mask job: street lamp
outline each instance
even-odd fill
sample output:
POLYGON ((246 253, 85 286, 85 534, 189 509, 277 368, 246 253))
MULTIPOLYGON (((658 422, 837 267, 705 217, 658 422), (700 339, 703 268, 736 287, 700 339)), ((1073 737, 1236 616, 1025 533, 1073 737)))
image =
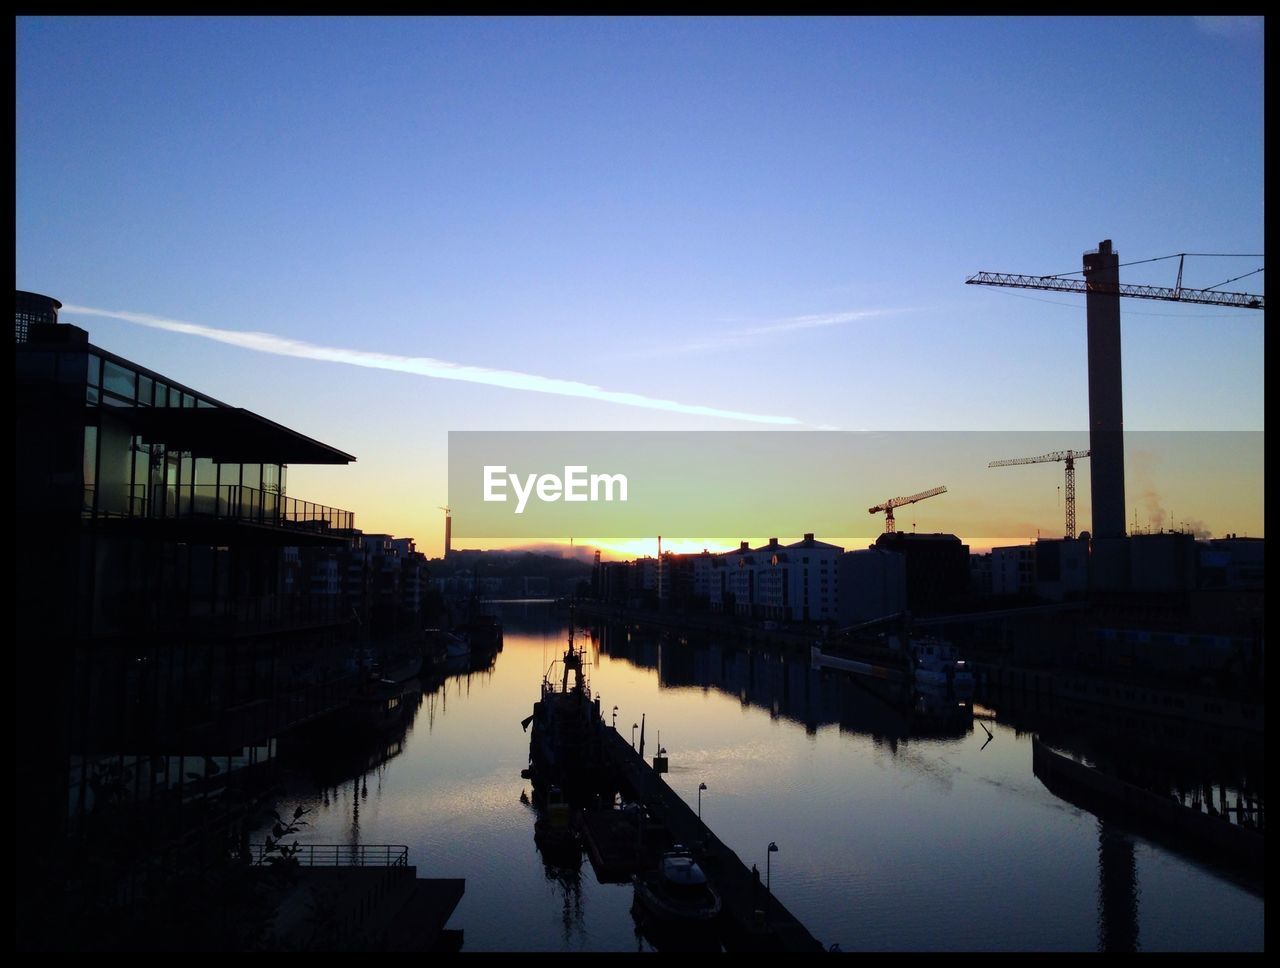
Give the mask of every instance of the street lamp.
POLYGON ((775 842, 770 842, 767 849, 766 884, 767 891, 771 894, 771 854, 778 851, 779 849, 775 842))
POLYGON ((698 788, 698 816, 701 820, 701 806, 702 792, 708 789, 705 782, 701 782, 698 788))
POLYGON ((635 730, 638 728, 639 724, 633 723, 632 729, 631 740, 631 744, 634 750, 635 746, 635 730))
POLYGON ((619 706, 615 705, 612 711, 612 718, 613 722, 612 724, 615 731, 616 731, 616 719, 619 706))

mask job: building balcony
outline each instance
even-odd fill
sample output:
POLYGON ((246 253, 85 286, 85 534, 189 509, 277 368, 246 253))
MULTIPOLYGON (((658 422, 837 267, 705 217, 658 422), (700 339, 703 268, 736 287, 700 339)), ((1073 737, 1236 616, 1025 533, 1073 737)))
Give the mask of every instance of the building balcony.
POLYGON ((86 489, 84 517, 109 524, 118 521, 188 524, 198 527, 241 526, 267 531, 301 544, 321 542, 349 544, 354 521, 353 512, 294 498, 272 491, 240 485, 134 485, 124 488, 124 501, 104 502, 100 493, 95 507, 93 489, 86 489))

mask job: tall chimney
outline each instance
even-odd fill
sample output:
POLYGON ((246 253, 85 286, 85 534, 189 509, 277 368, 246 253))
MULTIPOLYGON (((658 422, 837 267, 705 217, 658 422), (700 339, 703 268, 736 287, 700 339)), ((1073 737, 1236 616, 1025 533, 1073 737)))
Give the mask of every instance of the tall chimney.
POLYGON ((1111 239, 1100 242, 1097 253, 1088 252, 1083 255, 1083 271, 1086 284, 1088 381, 1090 436, 1090 468, 1093 538, 1122 537, 1125 533, 1124 509, 1125 505, 1119 274, 1118 253, 1113 251, 1111 239))

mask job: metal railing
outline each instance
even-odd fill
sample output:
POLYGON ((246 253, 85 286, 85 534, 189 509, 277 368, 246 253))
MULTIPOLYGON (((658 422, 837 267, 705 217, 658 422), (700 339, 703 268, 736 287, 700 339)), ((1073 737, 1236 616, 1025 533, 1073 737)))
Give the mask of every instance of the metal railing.
POLYGON ((316 532, 353 529, 353 512, 285 496, 274 491, 238 485, 198 485, 139 484, 128 487, 122 508, 103 507, 106 491, 86 488, 85 500, 87 509, 97 500, 97 514, 106 517, 119 517, 194 520, 225 520, 316 532))
MULTIPOLYGON (((407 867, 408 851, 407 845, 353 845, 331 844, 303 844, 293 856, 302 867, 407 867)), ((268 862, 272 855, 268 855, 265 844, 249 844, 250 855, 253 864, 258 865, 268 862)))

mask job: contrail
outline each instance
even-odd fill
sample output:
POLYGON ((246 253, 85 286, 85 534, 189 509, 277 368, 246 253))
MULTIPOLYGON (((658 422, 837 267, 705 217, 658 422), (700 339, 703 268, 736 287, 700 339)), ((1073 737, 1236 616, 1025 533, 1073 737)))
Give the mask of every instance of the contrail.
POLYGON ((613 391, 589 384, 519 372, 466 365, 425 357, 411 357, 352 349, 322 346, 267 333, 229 330, 138 313, 65 304, 63 312, 114 318, 141 325, 205 338, 258 352, 410 373, 437 379, 456 380, 528 391, 591 399, 634 407, 765 424, 784 425, 803 425, 795 417, 756 414, 677 402, 626 392, 613 391))

